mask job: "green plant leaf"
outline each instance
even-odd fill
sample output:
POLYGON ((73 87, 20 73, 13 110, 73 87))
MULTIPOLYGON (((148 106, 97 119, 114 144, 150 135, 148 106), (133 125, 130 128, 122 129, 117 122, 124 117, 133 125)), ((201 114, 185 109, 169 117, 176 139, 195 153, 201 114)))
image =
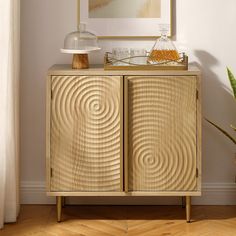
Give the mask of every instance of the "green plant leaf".
POLYGON ((236 97, 236 80, 233 74, 230 70, 231 69, 227 68, 228 75, 229 81, 230 79, 231 86, 233 90, 235 99, 236 97))
POLYGON ((207 119, 204 119, 220 131, 227 137, 235 144, 236 144, 236 139, 232 137, 229 133, 224 130, 216 124, 211 121, 207 119))
POLYGON ((236 127, 233 125, 231 125, 231 128, 235 131, 236 131, 236 127))

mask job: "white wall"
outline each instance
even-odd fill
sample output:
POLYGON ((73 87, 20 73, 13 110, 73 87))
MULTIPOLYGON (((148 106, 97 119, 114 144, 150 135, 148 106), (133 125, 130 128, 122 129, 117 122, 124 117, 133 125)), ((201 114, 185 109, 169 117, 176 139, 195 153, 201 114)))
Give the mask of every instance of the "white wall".
MULTIPOLYGON (((21 24, 21 47, 22 51, 21 82, 21 170, 22 192, 22 203, 47 203, 44 192, 45 168, 45 77, 47 70, 52 64, 61 63, 70 63, 71 57, 60 54, 59 50, 62 46, 65 34, 76 29, 76 0, 21 0, 22 19, 21 24)), ((236 18, 236 0, 231 0, 177 0, 173 2, 176 9, 175 25, 176 43, 180 49, 186 51, 190 57, 190 61, 198 64, 203 72, 203 114, 216 122, 233 134, 229 126, 231 124, 236 124, 236 106, 229 89, 229 84, 226 74, 226 66, 230 67, 236 74, 236 32, 235 28, 236 18)), ((234 183, 236 171, 235 157, 236 148, 215 129, 204 122, 203 127, 203 197, 194 201, 200 204, 231 204, 236 203, 236 192, 234 183)), ((116 41, 106 40, 99 42, 103 52, 93 54, 90 59, 92 63, 102 63, 104 51, 110 51, 112 47, 121 46, 140 46, 150 49, 154 41, 116 41)))

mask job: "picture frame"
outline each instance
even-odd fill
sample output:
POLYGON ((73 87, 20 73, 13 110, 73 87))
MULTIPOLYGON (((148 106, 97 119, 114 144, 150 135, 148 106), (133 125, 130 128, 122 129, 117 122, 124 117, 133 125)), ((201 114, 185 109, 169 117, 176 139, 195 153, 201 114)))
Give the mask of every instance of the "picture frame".
MULTIPOLYGON (((168 34, 169 38, 173 36, 173 26, 172 22, 173 6, 172 0, 158 0, 161 1, 160 18, 144 18, 146 17, 138 18, 130 18, 122 16, 118 18, 105 18, 101 17, 101 13, 95 13, 99 15, 91 18, 90 17, 89 4, 89 0, 77 0, 78 8, 78 23, 83 22, 87 23, 88 29, 93 32, 97 35, 99 39, 120 39, 124 38, 129 39, 149 39, 158 38, 160 35, 158 29, 158 24, 166 24, 170 25, 170 29, 168 34)), ((130 0, 128 4, 132 4, 130 0)))

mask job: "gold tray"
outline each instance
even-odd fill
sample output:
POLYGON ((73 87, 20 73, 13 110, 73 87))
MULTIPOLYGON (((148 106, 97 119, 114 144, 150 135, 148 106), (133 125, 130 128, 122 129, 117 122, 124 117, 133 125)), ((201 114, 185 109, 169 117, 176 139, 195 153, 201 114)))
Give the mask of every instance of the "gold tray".
MULTIPOLYGON (((104 65, 104 70, 188 70, 188 56, 183 53, 180 54, 180 59, 176 61, 168 61, 160 63, 154 64, 147 64, 141 65, 133 64, 126 61, 130 59, 135 57, 125 58, 121 60, 116 60, 113 58, 111 53, 107 52, 106 54, 105 52, 104 65), (116 62, 120 62, 128 64, 126 65, 117 66, 112 64, 116 62)), ((145 57, 148 58, 148 56, 145 57)))

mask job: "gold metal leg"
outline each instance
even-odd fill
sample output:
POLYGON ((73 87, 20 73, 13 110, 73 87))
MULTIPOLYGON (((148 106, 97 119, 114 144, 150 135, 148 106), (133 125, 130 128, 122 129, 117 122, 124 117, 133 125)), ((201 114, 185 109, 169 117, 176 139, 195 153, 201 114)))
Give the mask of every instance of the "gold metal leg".
POLYGON ((186 196, 186 215, 187 223, 190 223, 191 221, 191 197, 190 196, 186 196))
POLYGON ((60 222, 61 222, 62 208, 62 197, 61 196, 57 196, 57 221, 60 222))

